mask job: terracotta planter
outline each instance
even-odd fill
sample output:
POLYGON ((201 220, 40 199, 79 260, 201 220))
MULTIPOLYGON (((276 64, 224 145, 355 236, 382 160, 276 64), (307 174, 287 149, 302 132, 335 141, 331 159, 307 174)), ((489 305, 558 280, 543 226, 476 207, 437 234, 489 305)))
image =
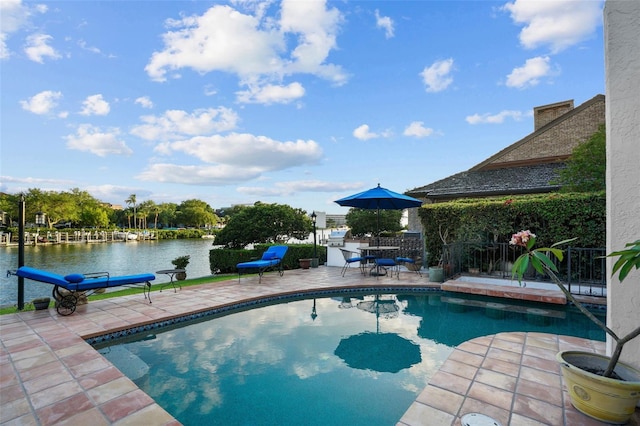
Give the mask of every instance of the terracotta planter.
POLYGON ((308 269, 310 268, 311 260, 312 259, 299 259, 299 262, 301 269, 308 269))
POLYGON ((557 354, 557 359, 560 363, 562 374, 567 386, 572 405, 578 410, 588 416, 604 422, 616 424, 625 424, 634 413, 636 405, 640 399, 640 371, 622 362, 618 362, 615 371, 623 380, 609 378, 591 373, 582 368, 592 368, 604 371, 608 364, 609 357, 591 353, 576 351, 564 351, 557 354))

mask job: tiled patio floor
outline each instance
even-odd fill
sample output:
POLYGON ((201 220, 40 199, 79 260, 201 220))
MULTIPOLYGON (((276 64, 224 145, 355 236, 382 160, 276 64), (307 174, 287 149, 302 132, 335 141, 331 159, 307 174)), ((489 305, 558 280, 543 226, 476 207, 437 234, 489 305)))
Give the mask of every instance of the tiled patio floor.
MULTIPOLYGON (((152 293, 153 304, 147 303, 141 294, 92 302, 79 308, 72 316, 58 316, 54 310, 36 311, 0 316, 0 425, 170 425, 179 423, 88 344, 83 339, 242 301, 278 294, 351 287, 384 288, 421 287, 434 286, 428 279, 409 272, 402 273, 400 279, 387 277, 364 277, 355 270, 348 271, 345 278, 340 276, 340 268, 321 267, 317 269, 287 271, 282 278, 272 273, 264 275, 261 285, 255 276, 244 276, 239 284, 237 279, 185 288, 175 293, 170 289, 152 293)), ((602 353, 604 344, 586 340, 536 333, 506 333, 475 339, 458 346, 398 424, 415 425, 460 425, 460 415, 473 411, 491 415, 505 425, 593 425, 598 424, 574 410, 567 401, 554 357, 559 348, 579 346, 602 353)))

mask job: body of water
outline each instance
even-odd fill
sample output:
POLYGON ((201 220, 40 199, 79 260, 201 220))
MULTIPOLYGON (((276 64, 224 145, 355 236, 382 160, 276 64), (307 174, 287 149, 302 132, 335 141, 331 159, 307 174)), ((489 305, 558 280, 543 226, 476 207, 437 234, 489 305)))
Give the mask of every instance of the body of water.
MULTIPOLYGON (((154 273, 159 270, 175 268, 170 261, 179 256, 190 255, 190 262, 186 269, 189 278, 201 277, 211 275, 209 263, 209 252, 212 248, 212 240, 202 239, 188 239, 186 240, 167 240, 105 243, 50 244, 25 247, 25 265, 63 275, 74 273, 109 272, 111 276, 145 273, 154 273)), ((18 246, 1 246, 0 251, 0 306, 13 305, 17 304, 17 289, 18 279, 14 276, 7 276, 6 271, 18 269, 18 246)), ((52 285, 25 280, 25 303, 35 298, 51 296, 52 285)), ((153 284, 170 281, 168 276, 159 274, 153 284)))

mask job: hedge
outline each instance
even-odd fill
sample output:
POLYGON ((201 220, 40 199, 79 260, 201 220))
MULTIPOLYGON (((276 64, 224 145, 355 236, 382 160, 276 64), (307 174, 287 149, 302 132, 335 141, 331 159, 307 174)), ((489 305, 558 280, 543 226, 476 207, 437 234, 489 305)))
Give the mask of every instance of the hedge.
POLYGON ((464 199, 448 202, 423 205, 418 211, 424 231, 424 235, 429 265, 436 265, 441 255, 443 242, 441 236, 445 239, 447 244, 455 242, 490 242, 503 243, 509 241, 512 234, 527 228, 537 235, 538 246, 548 246, 556 242, 576 237, 577 241, 571 242, 573 247, 593 248, 606 247, 606 200, 604 191, 595 193, 559 193, 475 199, 464 199))
MULTIPOLYGON (((215 249, 210 250, 209 258, 211 271, 218 269, 222 273, 237 273, 236 264, 243 262, 260 259, 263 252, 272 244, 257 244, 253 250, 215 249)), ((293 245, 288 245, 288 249, 282 263, 285 270, 297 269, 300 268, 299 259, 304 258, 312 258, 314 249, 312 244, 297 244, 293 245)), ((327 257, 327 252, 326 247, 317 245, 317 253, 320 264, 325 264, 327 257)))

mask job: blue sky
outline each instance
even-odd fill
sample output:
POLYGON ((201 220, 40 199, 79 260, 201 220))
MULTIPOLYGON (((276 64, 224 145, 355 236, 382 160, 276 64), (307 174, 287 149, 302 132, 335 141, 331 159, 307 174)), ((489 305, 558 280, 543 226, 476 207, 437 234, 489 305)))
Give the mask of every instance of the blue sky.
POLYGON ((436 1, 275 1, 241 0, 226 2, 194 1, 67 1, 29 2, 2 0, 0 46, 0 192, 15 193, 32 188, 57 191, 79 188, 104 201, 121 205, 133 193, 139 202, 150 199, 158 203, 198 198, 217 208, 260 201, 331 213, 347 213, 333 200, 380 185, 401 193, 468 169, 533 131, 532 109, 537 106, 573 99, 576 106, 604 91, 603 2, 594 0, 436 1))

